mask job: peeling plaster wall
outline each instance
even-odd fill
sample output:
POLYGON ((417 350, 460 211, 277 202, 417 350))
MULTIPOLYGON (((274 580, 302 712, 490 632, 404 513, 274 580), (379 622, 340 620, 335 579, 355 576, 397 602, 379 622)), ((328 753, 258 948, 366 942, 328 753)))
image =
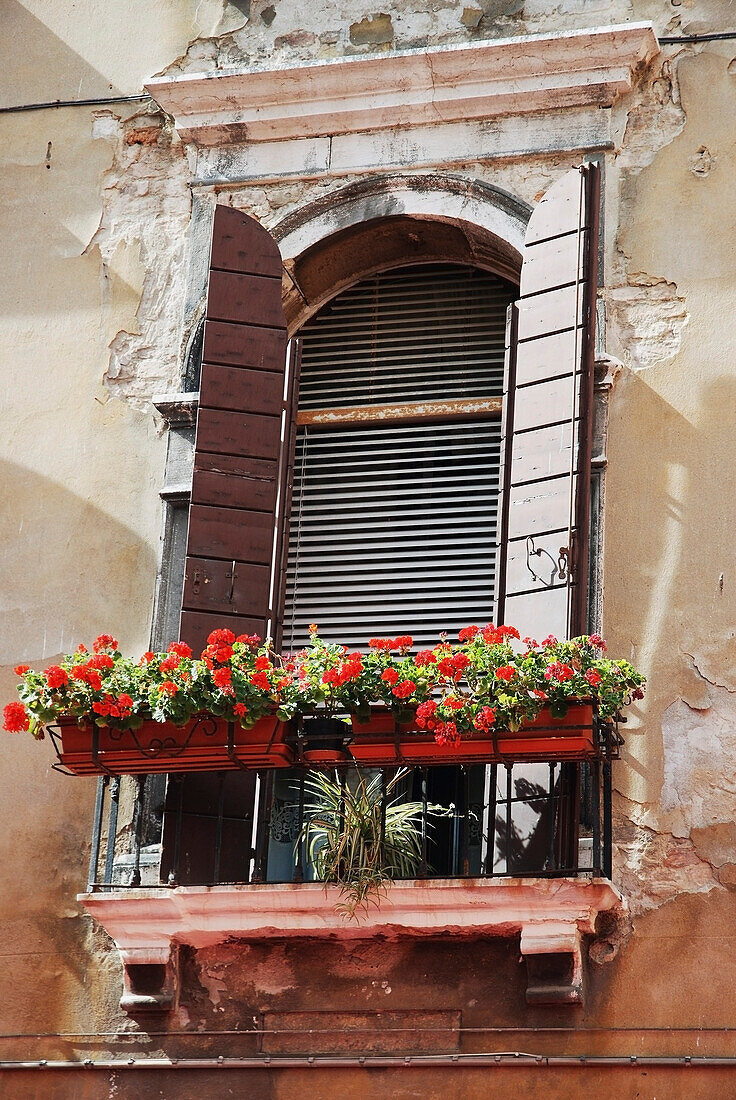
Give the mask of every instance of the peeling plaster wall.
MULTIPOLYGON (((609 114, 615 147, 605 156, 605 347, 622 362, 610 399, 605 525, 603 624, 612 651, 642 666, 651 680, 647 697, 626 728, 627 748, 615 770, 615 879, 630 899, 633 924, 603 939, 591 958, 592 993, 588 1024, 735 1026, 714 985, 733 982, 733 890, 736 885, 736 705, 733 532, 736 297, 736 42, 667 47, 609 114)), ((1 381, 4 415, 0 454, 3 511, 0 655, 2 699, 12 697, 12 664, 44 662, 102 630, 113 629, 126 650, 147 647, 158 560, 166 436, 150 407, 152 393, 178 388, 188 341, 201 314, 211 206, 231 202, 275 230, 289 216, 366 178, 366 172, 191 190, 193 164, 168 121, 143 101, 0 115, 0 140, 4 266, 0 323, 7 364, 1 381)), ((91 20, 84 4, 10 0, 4 13, 2 105, 135 94, 154 73, 211 71, 231 65, 296 64, 307 60, 651 19, 660 35, 732 30, 736 9, 721 0, 563 0, 553 6, 534 0, 395 0, 387 5, 269 0, 97 4, 91 20)), ((81 919, 72 898, 85 880, 94 782, 66 780, 50 770, 50 747, 6 739, 0 785, 0 852, 5 880, 0 889, 0 1031, 131 1030, 116 1009, 120 968, 105 936, 81 919)), ((495 185, 531 204, 580 154, 542 156, 482 157, 424 168, 495 185)), ((192 1030, 224 1013, 234 983, 231 949, 213 949, 189 962, 192 995, 178 1022, 192 1030)), ((295 962, 276 944, 258 960, 245 1005, 257 1011, 291 995, 295 962)), ((412 171, 412 146, 396 135, 397 170, 412 171)), ((366 980, 354 997, 389 998, 366 980)), ((60 1040, 57 1057, 79 1050, 60 1040)), ((536 1020, 523 1008, 508 1019, 536 1020)))

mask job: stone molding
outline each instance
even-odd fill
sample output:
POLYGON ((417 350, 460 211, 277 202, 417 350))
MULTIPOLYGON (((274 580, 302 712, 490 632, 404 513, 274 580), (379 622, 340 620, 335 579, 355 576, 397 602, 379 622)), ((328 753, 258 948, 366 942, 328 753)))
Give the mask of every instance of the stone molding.
POLYGON ((347 922, 334 908, 339 896, 337 888, 316 883, 294 884, 263 884, 123 890, 79 895, 78 899, 117 944, 125 972, 122 1006, 130 1013, 166 1011, 176 1002, 176 950, 181 943, 200 948, 231 940, 264 940, 283 937, 353 939, 440 936, 518 936, 529 974, 527 998, 531 1003, 580 1003, 583 998, 582 936, 594 934, 599 913, 624 914, 626 901, 608 879, 582 878, 412 880, 391 885, 378 908, 372 909, 358 922, 347 922), (148 980, 140 975, 145 966, 151 967, 148 980))
POLYGON ((182 140, 200 145, 288 140, 445 122, 459 122, 582 106, 610 107, 617 98, 631 88, 634 71, 658 52, 658 43, 651 24, 642 22, 542 35, 534 35, 308 63, 297 66, 250 69, 226 69, 208 73, 180 74, 151 79, 145 87, 162 109, 172 116, 182 140))

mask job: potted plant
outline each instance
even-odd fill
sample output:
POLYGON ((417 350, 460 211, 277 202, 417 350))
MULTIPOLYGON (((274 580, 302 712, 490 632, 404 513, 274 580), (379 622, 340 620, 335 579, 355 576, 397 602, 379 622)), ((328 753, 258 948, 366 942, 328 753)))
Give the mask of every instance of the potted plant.
MULTIPOLYGON (((339 777, 335 774, 311 773, 305 783, 312 800, 306 807, 307 816, 297 843, 304 844, 318 880, 339 887, 338 909, 346 919, 355 919, 372 904, 378 905, 392 879, 414 877, 420 867, 422 858, 421 826, 422 802, 402 800, 400 791, 406 772, 404 768, 396 772, 384 787, 381 775, 367 776, 358 771, 351 776, 339 777)), ((445 812, 442 807, 430 805, 426 811, 433 814, 445 812)))
POLYGON ((281 657, 256 636, 235 636, 228 628, 213 631, 200 658, 195 659, 186 643, 173 642, 165 653, 147 653, 137 662, 122 655, 113 636, 101 634, 90 653, 84 646, 41 673, 18 665, 20 702, 6 705, 4 727, 13 732, 28 730, 39 738, 51 723, 61 728, 61 762, 75 774, 140 772, 282 766, 293 763, 295 745, 306 763, 335 764, 352 759, 380 767, 406 761, 421 764, 482 760, 580 760, 600 755, 600 723, 613 723, 627 703, 642 696, 644 679, 627 661, 606 658, 604 641, 596 634, 566 641, 522 639, 512 626, 465 627, 454 644, 444 636, 434 648, 413 653, 413 638, 371 639, 366 655, 322 640, 313 626, 310 646, 295 657, 281 657), (296 718, 298 735, 286 727, 296 718))
POLYGON ((484 761, 582 760, 600 755, 597 724, 613 721, 627 702, 642 695, 644 679, 627 661, 613 661, 605 656, 605 644, 598 634, 561 642, 549 635, 541 644, 530 638, 521 639, 514 627, 470 626, 461 631, 456 645, 444 638, 435 648, 410 655, 412 638, 372 639, 368 664, 374 697, 383 705, 378 709, 365 700, 354 711, 351 753, 362 764, 385 765, 404 761, 419 764, 484 761))
POLYGON ((90 653, 85 646, 40 673, 18 665, 20 702, 5 707, 5 728, 15 732, 27 730, 40 739, 46 726, 54 740, 62 767, 74 774, 124 774, 288 766, 293 760, 293 750, 284 738, 293 712, 285 695, 292 678, 290 670, 255 636, 237 636, 225 629, 212 632, 200 659, 194 659, 189 645, 174 641, 165 653, 145 653, 137 662, 120 654, 117 641, 110 635, 98 636, 90 653))

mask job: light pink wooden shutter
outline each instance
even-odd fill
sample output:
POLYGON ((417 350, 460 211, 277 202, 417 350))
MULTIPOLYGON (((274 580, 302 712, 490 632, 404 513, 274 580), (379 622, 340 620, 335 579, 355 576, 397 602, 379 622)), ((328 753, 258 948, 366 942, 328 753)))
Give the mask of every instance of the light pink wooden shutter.
POLYGON ((506 403, 502 447, 502 499, 505 534, 499 546, 497 615, 501 620, 538 639, 551 632, 562 639, 586 630, 590 508, 590 476, 600 173, 598 166, 589 165, 567 173, 548 190, 533 212, 526 232, 519 301, 512 309, 506 368, 506 403))
POLYGON ((236 633, 256 633, 262 636, 276 627, 274 609, 280 605, 280 570, 275 569, 283 508, 276 505, 283 500, 291 434, 287 423, 294 404, 285 398, 285 389, 293 391, 291 376, 286 382, 287 332, 281 301, 282 260, 275 240, 257 221, 230 207, 215 207, 186 562, 180 634, 198 653, 213 627, 229 627, 236 633))

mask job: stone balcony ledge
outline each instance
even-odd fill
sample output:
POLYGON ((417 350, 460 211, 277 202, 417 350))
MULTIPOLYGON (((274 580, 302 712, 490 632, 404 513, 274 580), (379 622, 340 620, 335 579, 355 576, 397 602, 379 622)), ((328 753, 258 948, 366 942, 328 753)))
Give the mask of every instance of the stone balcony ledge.
POLYGON ((401 881, 390 886, 378 907, 372 907, 357 921, 347 921, 334 907, 339 898, 338 888, 317 883, 231 885, 227 886, 130 889, 80 895, 78 899, 116 943, 123 963, 125 989, 121 1004, 131 1013, 169 1010, 175 1004, 177 988, 176 948, 184 943, 198 949, 228 940, 259 940, 286 937, 352 939, 446 936, 461 937, 520 936, 520 947, 529 975, 527 999, 530 1003, 579 1004, 583 998, 582 936, 595 934, 599 913, 624 914, 626 901, 608 879, 583 878, 445 879, 401 881))

